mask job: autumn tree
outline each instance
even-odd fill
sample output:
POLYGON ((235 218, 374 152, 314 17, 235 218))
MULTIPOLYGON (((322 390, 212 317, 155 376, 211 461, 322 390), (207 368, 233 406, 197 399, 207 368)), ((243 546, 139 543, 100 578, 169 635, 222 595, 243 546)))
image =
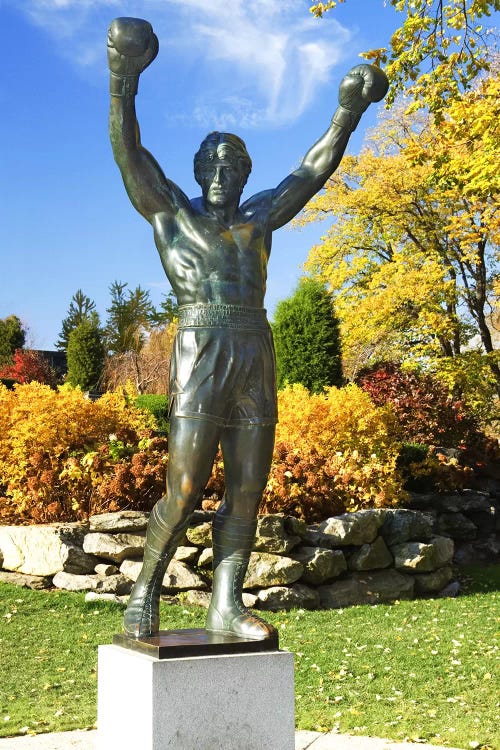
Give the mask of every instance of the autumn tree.
POLYGON ((96 307, 95 302, 85 295, 81 289, 78 289, 71 300, 66 317, 62 320, 62 326, 59 338, 55 345, 57 349, 66 351, 68 346, 70 334, 75 328, 88 319, 92 319, 94 325, 99 325, 99 319, 96 307))
MULTIPOLYGON (((490 70, 490 54, 492 31, 484 27, 493 12, 500 10, 500 0, 389 0, 395 11, 401 14, 402 22, 400 27, 395 30, 386 48, 365 51, 360 55, 377 64, 383 64, 391 84, 386 101, 390 106, 399 94, 404 93, 412 102, 411 107, 424 106, 436 115, 438 120, 451 100, 458 98, 472 85, 480 72, 490 70)), ((319 17, 347 0, 327 0, 315 3, 309 8, 315 16, 319 17)))
POLYGON ((500 216, 497 208, 499 183, 497 168, 500 158, 499 118, 500 104, 498 79, 492 75, 451 104, 441 124, 422 112, 411 116, 398 106, 379 125, 369 145, 358 157, 346 156, 325 190, 311 201, 303 217, 305 222, 327 217, 335 218, 323 243, 311 250, 307 267, 332 289, 337 312, 342 322, 343 342, 351 377, 363 365, 381 359, 416 359, 424 356, 457 357, 476 334, 500 391, 500 373, 486 320, 497 274, 496 259, 500 242, 500 216))
POLYGON ((314 279, 305 277, 300 282, 294 294, 289 298, 278 303, 274 317, 273 330, 276 352, 278 388, 283 388, 287 384, 301 384, 314 393, 320 393, 325 387, 342 384, 339 325, 334 312, 331 296, 323 284, 314 279))
POLYGON ((23 349, 19 349, 14 352, 12 364, 3 367, 0 371, 0 378, 11 379, 19 383, 28 383, 34 381, 51 386, 55 386, 57 381, 56 373, 47 360, 38 351, 23 349))
POLYGON ((67 350, 67 361, 68 365, 67 382, 74 386, 78 386, 85 391, 93 391, 97 389, 104 365, 105 350, 102 331, 94 315, 85 319, 70 332, 67 350))

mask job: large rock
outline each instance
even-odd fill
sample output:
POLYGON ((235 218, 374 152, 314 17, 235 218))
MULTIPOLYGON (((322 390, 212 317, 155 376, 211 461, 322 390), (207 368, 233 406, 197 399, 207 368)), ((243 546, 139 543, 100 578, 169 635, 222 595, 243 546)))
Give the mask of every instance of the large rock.
POLYGON ((213 548, 204 548, 199 556, 198 563, 198 567, 203 568, 211 568, 213 561, 213 548))
POLYGON ((259 609, 274 611, 297 609, 315 609, 319 607, 320 601, 319 593, 314 589, 299 583, 295 583, 288 587, 282 586, 278 586, 260 590, 257 595, 258 599, 257 605, 259 609))
POLYGON ((351 555, 348 562, 349 568, 356 571, 365 571, 370 570, 383 569, 391 566, 393 562, 393 557, 386 545, 382 537, 377 537, 373 543, 369 544, 364 544, 351 555))
POLYGON ((320 533, 330 538, 329 546, 334 547, 338 546, 363 545, 363 544, 373 542, 377 535, 378 531, 384 522, 385 512, 383 509, 375 509, 352 513, 348 513, 338 516, 330 518, 319 524, 318 528, 320 533))
POLYGON ((200 547, 212 547, 212 522, 204 522, 204 523, 188 528, 186 532, 186 537, 190 544, 200 547))
POLYGON ((53 585, 57 588, 71 592, 96 590, 98 582, 101 580, 97 575, 80 575, 68 573, 64 571, 60 571, 53 577, 53 585))
POLYGON ((463 490, 461 494, 437 496, 435 500, 435 507, 441 512, 449 512, 454 513, 459 512, 463 513, 476 512, 490 512, 492 503, 489 493, 470 490, 463 490))
POLYGON ((384 571, 377 571, 370 573, 353 573, 350 578, 319 587, 320 600, 322 608, 340 608, 360 604, 368 604, 387 603, 402 599, 409 599, 413 598, 414 583, 411 577, 391 569, 384 571))
POLYGON ((285 530, 289 535, 294 536, 299 536, 300 538, 304 538, 306 534, 307 530, 307 526, 305 521, 301 519, 296 518, 292 516, 285 516, 284 521, 284 526, 285 530))
POLYGON ((0 570, 0 582, 19 586, 35 590, 40 590, 50 588, 52 584, 49 577, 44 577, 0 570))
POLYGON ((380 533, 387 545, 390 546, 408 541, 424 541, 430 539, 433 533, 434 519, 432 515, 412 510, 404 509, 386 509, 384 522, 381 528, 380 533))
POLYGON ((39 526, 10 526, 0 527, 0 547, 4 558, 3 567, 8 570, 30 575, 45 576, 52 576, 61 571, 73 573, 85 573, 93 571, 98 560, 91 555, 85 554, 82 548, 83 540, 88 525, 79 523, 71 524, 58 524, 39 526))
POLYGON ((245 589, 262 588, 274 586, 283 586, 297 581, 303 573, 304 568, 301 563, 288 557, 280 556, 268 553, 252 552, 243 586, 245 589))
POLYGON ((137 534, 119 533, 113 534, 96 532, 86 534, 84 540, 83 547, 85 552, 120 564, 124 559, 142 556, 145 544, 145 532, 137 534))
POLYGON ((422 573, 414 575, 415 589, 415 594, 423 595, 440 592, 453 578, 453 572, 452 567, 447 565, 429 573, 422 573))
POLYGON ((199 548, 192 546, 184 546, 180 545, 176 550, 173 558, 181 562, 190 563, 194 562, 197 558, 199 554, 199 548))
POLYGON ((256 536, 253 548, 258 551, 262 551, 280 554, 287 554, 300 543, 301 537, 297 535, 289 536, 286 532, 284 522, 284 516, 275 514, 258 517, 256 536))
POLYGON ((189 590, 182 595, 182 602, 187 605, 194 606, 198 606, 208 608, 211 598, 211 593, 206 591, 198 590, 189 590))
POLYGON ((466 516, 463 513, 457 512, 455 513, 443 513, 438 516, 436 523, 436 530, 439 535, 447 536, 455 540, 466 541, 472 540, 476 538, 478 529, 474 523, 466 516))
POLYGON ((449 564, 453 560, 454 547, 453 540, 446 537, 436 536, 431 539, 429 543, 419 542, 407 542, 400 544, 394 545, 390 548, 394 556, 394 565, 396 569, 411 572, 430 572, 449 564))
POLYGON ((347 569, 347 565, 344 555, 341 550, 336 550, 326 549, 319 547, 302 547, 292 555, 293 559, 298 560, 305 568, 300 580, 307 584, 316 585, 322 584, 338 576, 347 569))
MULTIPOLYGON (((197 574, 193 571, 184 563, 173 559, 170 563, 164 576, 162 583, 162 591, 169 592, 175 591, 200 590, 207 590, 207 583, 197 574)), ((136 581, 142 566, 142 561, 132 560, 124 560, 119 568, 122 574, 134 581, 136 581)))
POLYGON ((149 513, 140 511, 125 510, 121 511, 106 513, 91 516, 89 520, 89 530, 95 532, 116 533, 137 532, 145 530, 148 522, 149 513))

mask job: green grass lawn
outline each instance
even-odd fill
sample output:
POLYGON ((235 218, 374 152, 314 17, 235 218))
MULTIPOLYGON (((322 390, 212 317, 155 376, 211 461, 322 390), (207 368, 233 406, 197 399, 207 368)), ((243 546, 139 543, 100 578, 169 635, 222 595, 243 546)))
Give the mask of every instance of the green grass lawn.
MULTIPOLYGON (((364 606, 342 610, 270 614, 268 618, 280 630, 280 647, 295 652, 296 678, 296 724, 299 729, 343 732, 471 748, 500 748, 500 706, 498 660, 500 567, 469 571, 466 594, 454 599, 421 600, 374 607, 364 606)), ((108 603, 84 603, 83 595, 58 592, 35 592, 0 583, 0 736, 93 727, 96 720, 96 680, 97 644, 110 643, 113 633, 120 631, 122 608, 108 603)), ((200 609, 165 605, 162 612, 162 628, 202 627, 205 611, 200 609)))

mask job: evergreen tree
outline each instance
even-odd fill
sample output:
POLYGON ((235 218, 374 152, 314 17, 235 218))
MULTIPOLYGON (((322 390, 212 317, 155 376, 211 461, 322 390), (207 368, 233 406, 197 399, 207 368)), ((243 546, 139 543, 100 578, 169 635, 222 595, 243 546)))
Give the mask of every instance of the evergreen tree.
POLYGON ((340 386, 342 382, 341 349, 338 322, 334 313, 331 297, 323 285, 315 279, 306 277, 302 279, 293 295, 287 299, 278 303, 274 318, 273 330, 276 351, 278 378, 278 387, 282 388, 286 383, 299 383, 308 388, 311 392, 318 393, 328 386, 340 386))
POLYGON ((92 318, 94 324, 98 326, 99 322, 98 314, 95 309, 96 307, 95 302, 85 295, 79 288, 72 298, 67 315, 62 322, 62 327, 58 340, 55 345, 57 349, 63 350, 67 350, 71 332, 86 319, 92 318))
POLYGON ((146 332, 150 324, 155 311, 149 295, 149 291, 145 290, 138 286, 133 290, 127 289, 128 283, 115 281, 110 287, 111 305, 107 308, 108 318, 106 328, 106 335, 108 350, 112 353, 139 352, 144 342, 146 332))
POLYGON ((82 321, 79 325, 70 332, 67 350, 67 359, 68 367, 67 382, 74 386, 79 386, 85 391, 96 390, 104 366, 105 350, 102 332, 94 316, 90 316, 82 321))
POLYGON ((26 336, 26 332, 19 318, 13 314, 3 319, 0 319, 0 364, 5 365, 10 364, 15 351, 24 347, 26 336))
POLYGON ((168 294, 164 294, 159 307, 154 310, 150 318, 151 322, 155 328, 168 326, 178 314, 178 305, 177 300, 172 290, 168 294))

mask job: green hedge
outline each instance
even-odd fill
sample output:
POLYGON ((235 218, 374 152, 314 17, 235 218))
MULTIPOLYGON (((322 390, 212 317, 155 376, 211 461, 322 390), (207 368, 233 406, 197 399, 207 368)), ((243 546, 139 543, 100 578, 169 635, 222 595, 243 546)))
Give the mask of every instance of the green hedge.
POLYGON ((169 422, 168 418, 169 406, 169 400, 167 396, 154 394, 144 394, 138 396, 135 401, 136 406, 142 409, 146 409, 152 413, 156 419, 158 432, 168 433, 169 429, 169 422))

